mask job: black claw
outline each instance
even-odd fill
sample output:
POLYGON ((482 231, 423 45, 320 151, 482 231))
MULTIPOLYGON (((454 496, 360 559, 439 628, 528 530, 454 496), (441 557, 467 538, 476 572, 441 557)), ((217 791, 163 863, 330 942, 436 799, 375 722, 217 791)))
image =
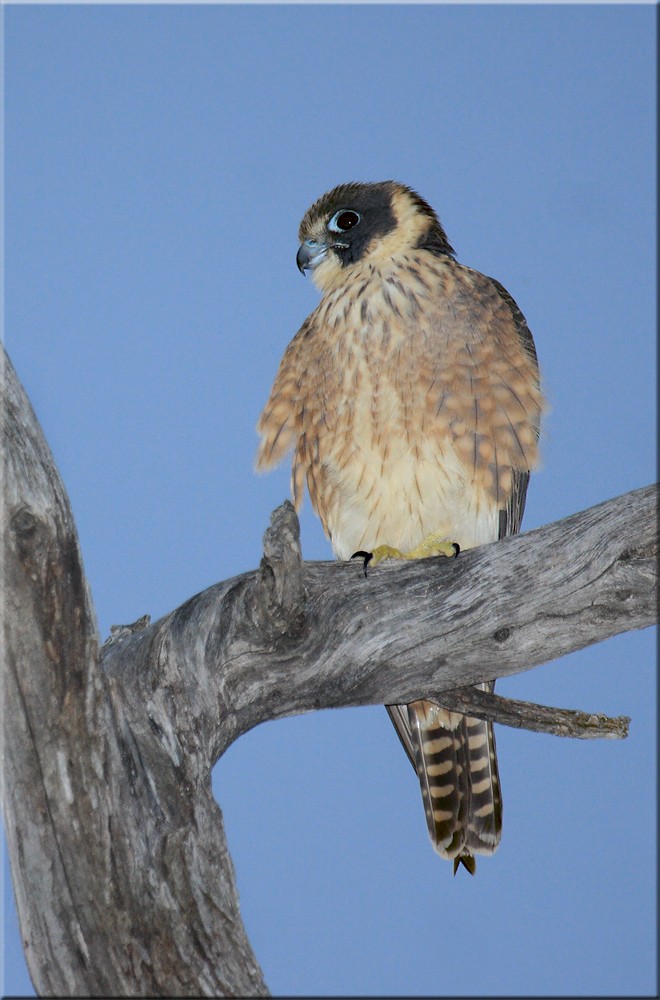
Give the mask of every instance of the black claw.
POLYGON ((373 553, 360 550, 354 553, 350 558, 353 559, 359 557, 364 559, 363 567, 365 579, 367 576, 367 570, 369 562, 373 559, 373 553))
POLYGON ((459 544, 455 542, 452 542, 452 546, 454 550, 455 553, 454 558, 456 558, 459 554, 461 550, 459 544))

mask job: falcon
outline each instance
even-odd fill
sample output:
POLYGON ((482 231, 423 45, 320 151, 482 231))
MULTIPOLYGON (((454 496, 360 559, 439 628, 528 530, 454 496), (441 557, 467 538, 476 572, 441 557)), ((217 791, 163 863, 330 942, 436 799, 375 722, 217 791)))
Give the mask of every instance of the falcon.
MULTIPOLYGON (((517 304, 499 282, 459 263, 436 213, 413 189, 395 181, 343 184, 318 199, 303 216, 299 231, 298 269, 310 272, 323 297, 286 349, 258 426, 257 471, 269 470, 293 451, 291 487, 295 507, 299 510, 305 486, 338 559, 364 554, 371 568, 383 559, 451 555, 520 531, 530 472, 537 465, 540 422, 544 404, 533 337, 517 304)), ((501 839, 502 801, 492 724, 445 710, 428 700, 386 707, 419 779, 430 838, 439 855, 475 873, 475 854, 493 854, 501 839)))

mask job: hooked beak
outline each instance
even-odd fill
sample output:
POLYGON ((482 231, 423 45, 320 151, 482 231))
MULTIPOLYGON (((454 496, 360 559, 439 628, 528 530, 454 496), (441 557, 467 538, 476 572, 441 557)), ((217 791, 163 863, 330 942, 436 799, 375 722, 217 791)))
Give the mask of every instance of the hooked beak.
POLYGON ((324 258, 329 248, 328 243, 322 243, 312 240, 307 240, 300 245, 297 255, 296 261, 299 271, 304 275, 305 270, 312 270, 320 264, 324 258))

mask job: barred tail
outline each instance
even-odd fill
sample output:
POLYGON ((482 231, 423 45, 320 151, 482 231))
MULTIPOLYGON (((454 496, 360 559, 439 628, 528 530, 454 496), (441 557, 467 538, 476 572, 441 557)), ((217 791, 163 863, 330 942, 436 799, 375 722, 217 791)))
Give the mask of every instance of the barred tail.
POLYGON ((500 842, 502 821, 502 805, 493 728, 492 724, 443 709, 424 699, 405 706, 390 706, 388 710, 418 774, 430 838, 436 851, 444 858, 454 861, 454 872, 461 863, 473 874, 476 869, 475 854, 492 854, 500 842))

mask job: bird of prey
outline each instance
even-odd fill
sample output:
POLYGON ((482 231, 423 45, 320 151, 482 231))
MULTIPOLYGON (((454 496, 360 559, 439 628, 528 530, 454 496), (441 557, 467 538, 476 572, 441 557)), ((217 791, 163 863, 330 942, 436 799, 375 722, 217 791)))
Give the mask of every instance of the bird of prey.
MULTIPOLYGON (((304 215, 299 231, 298 268, 311 271, 323 298, 287 347, 257 427, 261 438, 255 467, 264 472, 292 452, 292 495, 298 510, 305 484, 337 558, 348 559, 358 552, 372 554, 370 568, 384 558, 451 554, 519 532, 530 473, 538 461, 538 439, 543 401, 534 342, 521 311, 501 283, 459 263, 436 213, 414 190, 398 182, 344 183, 318 199, 304 215)), ((436 852, 475 873, 475 854, 492 854, 500 842, 502 807, 493 725, 443 709, 428 700, 386 707, 419 778, 430 837, 436 852)))

